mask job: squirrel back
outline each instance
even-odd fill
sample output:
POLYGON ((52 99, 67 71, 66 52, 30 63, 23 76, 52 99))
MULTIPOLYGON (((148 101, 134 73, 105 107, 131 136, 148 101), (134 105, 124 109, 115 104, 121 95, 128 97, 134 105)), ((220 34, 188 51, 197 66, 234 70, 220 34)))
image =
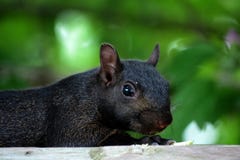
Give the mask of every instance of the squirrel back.
POLYGON ((70 76, 51 85, 45 87, 27 90, 17 91, 0 91, 0 146, 96 146, 103 145, 106 140, 113 135, 121 133, 126 130, 131 130, 145 134, 152 135, 163 130, 171 123, 172 119, 170 111, 170 103, 168 90, 169 86, 168 82, 159 74, 155 68, 159 58, 159 47, 157 44, 150 58, 146 61, 129 60, 121 61, 118 56, 117 51, 109 44, 103 44, 100 49, 100 67, 81 73, 70 76))

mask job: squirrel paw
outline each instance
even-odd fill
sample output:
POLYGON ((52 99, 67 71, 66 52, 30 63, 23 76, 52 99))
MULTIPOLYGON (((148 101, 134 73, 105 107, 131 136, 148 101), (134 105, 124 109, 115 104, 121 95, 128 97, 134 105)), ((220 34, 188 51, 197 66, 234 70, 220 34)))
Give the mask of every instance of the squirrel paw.
POLYGON ((161 136, 156 135, 154 136, 149 137, 145 137, 141 139, 140 138, 140 143, 142 144, 157 145, 173 145, 176 141, 170 139, 166 139, 159 137, 161 136))

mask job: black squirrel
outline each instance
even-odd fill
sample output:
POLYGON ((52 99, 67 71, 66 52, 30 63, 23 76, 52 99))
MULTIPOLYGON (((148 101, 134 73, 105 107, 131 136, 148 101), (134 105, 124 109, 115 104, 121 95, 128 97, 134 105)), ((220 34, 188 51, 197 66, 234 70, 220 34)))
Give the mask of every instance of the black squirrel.
POLYGON ((172 122, 172 116, 170 110, 169 85, 167 81, 159 74, 155 68, 158 62, 159 56, 159 45, 156 45, 150 57, 147 61, 128 60, 124 61, 120 61, 118 54, 112 45, 108 44, 102 44, 100 48, 100 67, 81 73, 70 76, 46 87, 25 90, 13 91, 0 91, 0 147, 17 146, 43 146, 47 147, 56 146, 63 147, 116 145, 141 144, 146 143, 170 144, 173 140, 164 139, 154 134, 163 130, 172 122), (153 136, 147 136, 141 139, 135 139, 131 137, 124 131, 130 130, 153 136))

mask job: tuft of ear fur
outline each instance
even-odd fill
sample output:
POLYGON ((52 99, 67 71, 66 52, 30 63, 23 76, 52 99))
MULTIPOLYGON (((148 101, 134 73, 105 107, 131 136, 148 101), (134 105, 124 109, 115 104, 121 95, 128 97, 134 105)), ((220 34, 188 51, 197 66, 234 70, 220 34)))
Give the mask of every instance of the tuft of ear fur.
POLYGON ((154 66, 154 68, 157 64, 159 59, 160 50, 159 47, 160 49, 159 44, 156 44, 156 45, 151 55, 147 61, 147 63, 148 63, 154 66))
POLYGON ((117 52, 111 44, 105 43, 101 45, 100 50, 100 62, 101 66, 100 67, 100 71, 99 73, 102 80, 106 86, 108 86, 114 84, 116 81, 117 74, 122 71, 122 65, 121 63, 117 52))

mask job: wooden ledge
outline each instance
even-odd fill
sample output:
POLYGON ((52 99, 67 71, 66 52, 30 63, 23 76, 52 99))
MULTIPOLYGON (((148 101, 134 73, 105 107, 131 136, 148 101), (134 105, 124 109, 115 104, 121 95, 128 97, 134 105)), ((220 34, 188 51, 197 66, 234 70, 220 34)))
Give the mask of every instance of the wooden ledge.
POLYGON ((236 160, 240 160, 240 145, 203 145, 181 146, 159 146, 137 145, 133 145, 129 146, 118 146, 98 147, 94 147, 64 148, 41 148, 27 147, 0 148, 0 160, 64 160, 123 160, 132 160, 130 159, 139 160, 176 160, 236 160))

